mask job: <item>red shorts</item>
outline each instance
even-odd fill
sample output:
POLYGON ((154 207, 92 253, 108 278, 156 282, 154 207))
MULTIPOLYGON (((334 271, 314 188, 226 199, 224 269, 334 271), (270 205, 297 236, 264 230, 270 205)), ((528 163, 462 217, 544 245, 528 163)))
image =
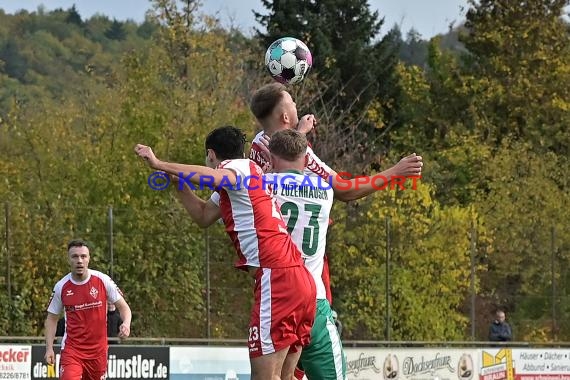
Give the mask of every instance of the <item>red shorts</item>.
POLYGON ((83 359, 72 351, 67 351, 63 348, 61 355, 59 377, 60 380, 76 380, 80 379, 85 380, 100 380, 105 379, 105 375, 107 371, 107 354, 106 349, 99 357, 92 359, 83 359))
POLYGON ((303 380, 305 377, 305 372, 301 370, 297 367, 296 367, 294 371, 294 379, 299 380, 303 380))
POLYGON ((258 269, 255 276, 254 301, 249 327, 248 345, 250 358, 270 354, 295 345, 305 346, 309 344, 311 332, 316 312, 316 287, 312 277, 304 265, 295 267, 271 269, 265 268, 258 269))

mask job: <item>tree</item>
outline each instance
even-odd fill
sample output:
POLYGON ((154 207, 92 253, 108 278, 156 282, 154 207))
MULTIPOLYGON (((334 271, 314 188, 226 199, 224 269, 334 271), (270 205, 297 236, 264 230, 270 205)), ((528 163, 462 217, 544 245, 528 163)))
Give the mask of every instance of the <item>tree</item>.
POLYGON ((538 148, 567 154, 570 146, 570 135, 565 131, 570 120, 570 36, 566 22, 562 18, 565 7, 570 4, 569 0, 484 0, 476 2, 469 0, 471 7, 467 13, 465 26, 468 33, 461 38, 470 54, 469 66, 473 75, 481 80, 482 87, 478 107, 493 127, 489 137, 498 142, 510 135, 530 142, 538 148))
POLYGON ((568 267, 570 256, 567 250, 559 248, 570 246, 570 233, 565 227, 567 218, 565 211, 570 203, 568 180, 564 174, 570 168, 567 158, 550 152, 545 154, 535 151, 530 143, 505 140, 496 153, 485 160, 482 176, 477 181, 487 183, 487 190, 477 193, 476 207, 480 212, 487 229, 493 232, 493 249, 496 253, 488 262, 489 272, 482 277, 482 296, 495 304, 507 307, 517 328, 517 340, 535 339, 541 336, 539 332, 544 329, 548 332, 546 339, 550 339, 561 331, 553 331, 552 309, 556 310, 560 322, 568 319, 568 311, 561 310, 568 287, 568 267), (553 286, 559 289, 554 300, 553 286))
POLYGON ((273 41, 285 35, 297 37, 305 42, 312 51, 314 58, 314 76, 319 79, 318 98, 305 108, 320 115, 333 112, 338 115, 343 115, 343 122, 335 127, 347 133, 351 124, 358 125, 358 131, 362 131, 359 143, 365 144, 383 128, 395 122, 393 116, 398 89, 394 81, 394 72, 399 49, 399 40, 396 33, 390 32, 379 41, 375 40, 383 24, 377 11, 372 13, 366 0, 319 0, 298 2, 285 0, 271 2, 264 0, 263 4, 270 12, 267 16, 254 12, 257 20, 267 29, 267 33, 257 32, 263 50, 273 41))
POLYGON ((76 8, 75 3, 68 11, 68 15, 65 20, 66 23, 74 24, 78 26, 82 26, 83 22, 81 17, 76 8))
POLYGON ((427 62, 428 42, 421 39, 421 35, 414 29, 412 29, 407 33, 405 41, 402 43, 399 57, 401 61, 409 65, 415 65, 424 68, 427 62))
POLYGON ((122 40, 125 38, 126 34, 123 28, 123 23, 114 19, 109 28, 105 33, 105 35, 108 39, 115 40, 122 40))
MULTIPOLYGON (((173 26, 163 24, 157 29, 152 49, 135 49, 124 55, 107 51, 98 43, 75 44, 75 39, 61 41, 46 31, 37 31, 22 43, 24 56, 35 64, 35 59, 50 62, 49 50, 35 48, 25 44, 41 42, 64 52, 63 44, 74 58, 95 50, 88 62, 97 65, 109 64, 109 71, 71 72, 82 76, 81 80, 70 81, 64 89, 75 95, 57 98, 44 93, 35 95, 27 102, 11 95, 3 99, 8 105, 0 121, 0 156, 5 165, 0 165, 0 173, 9 177, 0 191, 2 198, 10 203, 11 252, 19 252, 12 259, 12 308, 0 313, 0 326, 17 335, 41 335, 45 311, 42 307, 49 297, 54 280, 66 273, 65 242, 73 237, 82 237, 93 243, 93 268, 105 271, 109 270, 109 205, 113 211, 114 277, 125 292, 134 313, 133 333, 148 336, 205 337, 205 233, 198 229, 170 193, 151 190, 147 183, 148 169, 131 155, 133 146, 138 142, 150 143, 164 159, 187 162, 201 162, 203 158, 203 140, 212 127, 228 123, 243 126, 254 125, 240 95, 241 73, 235 62, 225 59, 231 50, 230 37, 218 28, 200 30, 193 25, 177 25, 179 31, 171 41, 173 26), (192 48, 172 56, 169 46, 180 46, 182 41, 192 48), (185 76, 180 76, 179 66, 189 67, 185 76)), ((213 226, 209 236, 221 235, 225 240, 210 244, 217 249, 212 254, 219 262, 218 271, 212 274, 213 291, 212 329, 214 337, 240 337, 243 325, 247 324, 247 309, 241 307, 249 298, 249 276, 233 271, 226 275, 232 264, 230 243, 220 226, 213 226), (223 288, 239 288, 229 295, 223 288)), ((20 91, 30 85, 5 80, 5 73, 0 79, 20 91)), ((38 74, 32 79, 53 83, 38 74)), ((129 41, 116 41, 115 45, 124 47, 129 41)), ((0 261, 5 262, 4 250, 0 250, 0 261)), ((60 80, 58 70, 52 75, 60 80)), ((0 300, 8 297, 3 291, 0 300)))
MULTIPOLYGON (((344 334, 352 339, 384 339, 387 328, 391 330, 391 338, 397 340, 447 340, 462 339, 467 323, 462 307, 469 288, 469 232, 477 217, 476 213, 470 208, 440 206, 433 198, 433 188, 421 182, 417 183, 414 190, 410 179, 405 190, 387 189, 361 201, 356 205, 334 206, 335 223, 331 228, 329 247, 335 308, 343 315, 344 334), (386 261, 387 235, 390 241, 390 274, 391 322, 387 327, 385 316, 386 304, 386 261)), ((486 239, 485 229, 477 225, 481 242, 486 239)))

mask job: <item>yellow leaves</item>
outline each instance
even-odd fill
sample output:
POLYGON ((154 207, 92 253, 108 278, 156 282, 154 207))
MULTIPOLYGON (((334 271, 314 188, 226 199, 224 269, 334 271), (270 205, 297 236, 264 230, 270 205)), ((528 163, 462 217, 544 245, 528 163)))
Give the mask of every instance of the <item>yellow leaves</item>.
POLYGON ((412 101, 421 98, 423 99, 425 94, 430 90, 430 86, 425 77, 425 75, 422 69, 416 66, 406 66, 401 63, 399 63, 396 68, 399 80, 399 83, 406 95, 411 97, 412 101))
POLYGON ((384 121, 384 117, 383 108, 379 101, 372 101, 369 108, 366 114, 366 119, 372 123, 377 129, 381 129, 385 127, 384 121))
POLYGON ((553 99, 551 101, 553 107, 556 108, 561 111, 566 112, 570 111, 570 100, 562 98, 556 95, 555 95, 553 99))
POLYGON ((325 58, 324 67, 328 69, 329 69, 335 66, 336 64, 336 59, 333 57, 327 57, 325 58))
MULTIPOLYGON (((385 256, 388 232, 390 236, 391 264, 391 278, 393 294, 403 295, 393 305, 396 313, 404 313, 408 316, 400 328, 407 331, 414 331, 410 339, 425 339, 436 333, 439 338, 460 335, 465 322, 458 311, 468 284, 466 280, 469 274, 469 233, 472 220, 476 215, 473 209, 457 207, 442 207, 432 196, 433 189, 430 184, 419 181, 414 192, 407 183, 408 190, 385 190, 359 202, 358 209, 362 209, 362 214, 354 215, 348 206, 348 219, 335 220, 345 226, 344 231, 333 225, 335 233, 330 235, 333 242, 331 253, 341 249, 337 242, 349 243, 345 254, 334 257, 332 272, 338 276, 338 284, 359 282, 352 288, 359 288, 372 272, 381 277, 369 283, 371 294, 383 294, 385 256), (430 322, 439 319, 451 320, 446 329, 430 322), (390 218, 388 230, 386 226, 386 217, 390 218), (426 322, 431 329, 425 329, 426 322), (349 271, 344 268, 356 268, 349 271), (422 302, 428 298, 430 302, 422 302)), ((346 309, 364 310, 378 306, 378 299, 371 303, 372 299, 361 291, 356 299, 344 300, 350 305, 342 306, 346 309)), ((334 214, 338 215, 337 208, 334 214)))

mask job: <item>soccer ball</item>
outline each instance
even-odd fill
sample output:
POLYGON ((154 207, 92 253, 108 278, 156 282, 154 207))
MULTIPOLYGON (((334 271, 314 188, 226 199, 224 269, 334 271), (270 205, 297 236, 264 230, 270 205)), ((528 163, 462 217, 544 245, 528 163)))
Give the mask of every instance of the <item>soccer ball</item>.
POLYGON ((292 37, 283 37, 273 42, 266 51, 265 58, 265 64, 268 71, 273 78, 279 82, 285 84, 295 84, 301 82, 308 73, 312 65, 312 54, 306 45, 301 41, 292 37))

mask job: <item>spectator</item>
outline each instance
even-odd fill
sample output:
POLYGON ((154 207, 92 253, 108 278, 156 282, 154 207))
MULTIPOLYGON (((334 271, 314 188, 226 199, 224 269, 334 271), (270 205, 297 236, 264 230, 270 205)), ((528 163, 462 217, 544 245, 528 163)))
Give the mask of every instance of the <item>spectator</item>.
POLYGON ((62 317, 58 320, 56 331, 56 338, 59 337, 63 337, 63 336, 65 332, 65 319, 66 318, 62 317))
MULTIPOLYGON (((107 304, 107 336, 114 338, 118 337, 119 332, 119 328, 122 323, 119 312, 117 311, 116 306, 112 303, 108 301, 107 304)), ((109 344, 115 344, 118 342, 115 340, 109 340, 109 344)))
POLYGON ((499 342, 512 341, 512 332, 511 327, 506 321, 505 311, 499 309, 496 312, 496 318, 493 322, 490 327, 489 334, 489 341, 499 342))

